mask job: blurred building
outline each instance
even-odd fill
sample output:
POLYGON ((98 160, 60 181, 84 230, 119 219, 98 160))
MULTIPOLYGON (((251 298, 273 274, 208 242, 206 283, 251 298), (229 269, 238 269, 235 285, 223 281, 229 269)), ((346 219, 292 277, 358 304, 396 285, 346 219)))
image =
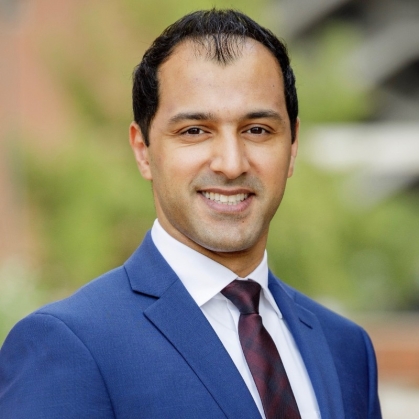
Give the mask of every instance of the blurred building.
POLYGON ((374 110, 369 120, 363 124, 315 127, 308 143, 305 156, 314 163, 328 170, 345 170, 357 167, 357 175, 351 180, 350 189, 356 197, 355 201, 368 205, 402 189, 418 189, 419 181, 419 2, 415 0, 310 0, 281 0, 277 3, 281 13, 281 28, 285 29, 287 40, 303 43, 311 39, 318 30, 332 21, 342 21, 357 27, 364 41, 348 54, 346 64, 358 85, 375 97, 374 110))
POLYGON ((363 35, 363 44, 348 57, 348 64, 354 68, 354 75, 365 88, 374 92, 378 97, 374 119, 379 120, 409 121, 418 122, 419 88, 419 2, 415 0, 310 0, 281 0, 280 4, 282 19, 281 25, 286 29, 287 39, 298 40, 310 39, 317 29, 331 20, 341 20, 349 23, 358 28, 363 35))

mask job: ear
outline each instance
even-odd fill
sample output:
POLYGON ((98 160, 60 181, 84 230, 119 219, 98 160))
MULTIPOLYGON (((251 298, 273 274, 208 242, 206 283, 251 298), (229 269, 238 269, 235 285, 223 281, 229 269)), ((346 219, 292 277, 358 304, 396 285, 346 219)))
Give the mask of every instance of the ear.
POLYGON ((147 180, 152 180, 152 176, 151 171, 149 157, 149 152, 148 148, 145 143, 140 127, 135 122, 131 122, 129 129, 129 136, 130 144, 134 154, 139 170, 143 177, 147 180))
POLYGON ((299 118, 296 119, 295 130, 295 137, 294 141, 291 146, 291 155, 288 173, 288 178, 292 176, 294 171, 295 161, 297 156, 298 148, 298 144, 299 132, 300 122, 299 118))

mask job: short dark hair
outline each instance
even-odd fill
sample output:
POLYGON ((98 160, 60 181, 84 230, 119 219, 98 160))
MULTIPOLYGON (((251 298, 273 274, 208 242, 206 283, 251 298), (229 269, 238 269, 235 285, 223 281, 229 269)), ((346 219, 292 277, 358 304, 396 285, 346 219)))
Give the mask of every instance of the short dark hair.
POLYGON ((132 95, 134 119, 140 128, 146 145, 149 146, 149 132, 151 123, 157 111, 159 101, 158 80, 158 69, 170 56, 176 45, 183 41, 190 40, 207 47, 210 58, 226 65, 235 58, 238 44, 247 38, 253 39, 264 45, 277 59, 283 75, 286 105, 291 127, 291 138, 294 142, 296 123, 298 112, 298 101, 294 73, 290 65, 290 61, 286 47, 270 30, 262 27, 243 13, 231 9, 220 10, 212 9, 193 12, 183 17, 165 29, 145 53, 141 62, 134 70, 132 95))

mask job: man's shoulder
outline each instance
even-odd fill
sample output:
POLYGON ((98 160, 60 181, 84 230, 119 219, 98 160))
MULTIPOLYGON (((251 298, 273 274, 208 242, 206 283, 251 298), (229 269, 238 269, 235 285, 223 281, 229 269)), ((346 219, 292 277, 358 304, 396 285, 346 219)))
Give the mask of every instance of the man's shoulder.
MULTIPOLYGON (((44 305, 19 322, 21 327, 26 324, 44 322, 53 322, 69 328, 74 332, 86 331, 86 338, 92 329, 100 331, 118 330, 121 324, 138 321, 144 311, 155 299, 159 292, 154 292, 158 285, 160 277, 167 272, 167 268, 162 267, 162 260, 152 243, 151 237, 148 233, 141 244, 128 259, 124 264, 103 274, 87 283, 66 298, 44 305)), ((160 282, 164 282, 164 277, 160 282)))
POLYGON ((106 336, 119 336, 123 339, 130 335, 129 331, 140 327, 144 322, 144 312, 154 299, 149 296, 134 292, 131 286, 129 277, 124 266, 120 266, 108 272, 89 282, 66 298, 44 305, 21 320, 13 327, 5 341, 2 351, 4 347, 15 350, 19 350, 29 344, 40 345, 60 339, 69 342, 79 342, 93 351, 107 344, 106 336))
POLYGON ((129 286, 129 282, 124 267, 120 266, 107 272, 88 282, 75 291, 66 298, 53 302, 49 303, 38 309, 35 313, 53 314, 57 312, 64 312, 70 310, 93 309, 99 305, 106 304, 110 298, 114 298, 124 291, 127 286, 129 286))
POLYGON ((147 234, 143 242, 127 260, 124 264, 109 271, 88 282, 69 296, 63 299, 48 304, 35 311, 34 314, 47 314, 59 316, 72 315, 86 316, 95 312, 109 311, 121 304, 126 304, 129 299, 134 297, 132 279, 135 277, 141 278, 146 276, 150 267, 150 254, 153 250, 150 244, 150 239, 147 234))

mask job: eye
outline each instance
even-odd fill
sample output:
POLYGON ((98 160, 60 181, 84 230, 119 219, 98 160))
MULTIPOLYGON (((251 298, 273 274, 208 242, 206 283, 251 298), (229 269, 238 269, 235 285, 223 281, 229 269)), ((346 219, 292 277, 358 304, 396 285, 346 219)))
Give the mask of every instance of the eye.
POLYGON ((191 135, 199 135, 204 133, 205 132, 201 129, 197 127, 192 127, 182 132, 182 134, 191 135))
POLYGON ((259 135, 268 133, 268 131, 264 128, 257 126, 256 126, 247 130, 246 132, 252 134, 259 135))

